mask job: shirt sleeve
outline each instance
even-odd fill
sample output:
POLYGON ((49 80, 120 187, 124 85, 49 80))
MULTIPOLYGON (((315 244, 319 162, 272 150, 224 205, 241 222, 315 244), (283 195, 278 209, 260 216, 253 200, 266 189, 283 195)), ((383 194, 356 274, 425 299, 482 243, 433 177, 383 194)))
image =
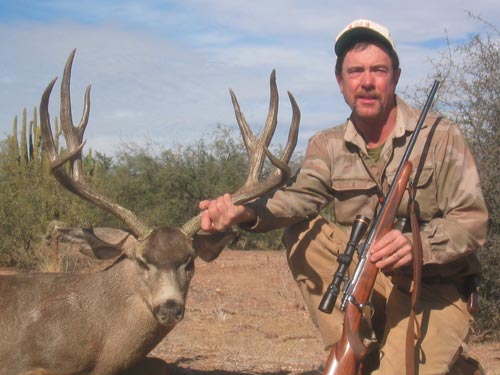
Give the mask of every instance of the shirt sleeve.
POLYGON ((248 226, 242 225, 244 229, 256 232, 262 232, 279 228, 299 222, 305 219, 314 217, 332 200, 330 160, 327 142, 320 132, 309 141, 303 161, 299 169, 285 187, 247 204, 257 213, 257 221, 252 225, 248 226))
POLYGON ((423 246, 424 264, 443 264, 451 262, 465 255, 473 252, 483 245, 486 239, 488 215, 481 188, 478 174, 473 157, 464 138, 455 124, 450 124, 441 140, 435 147, 435 169, 436 199, 440 215, 437 215, 425 225, 421 233, 423 246))

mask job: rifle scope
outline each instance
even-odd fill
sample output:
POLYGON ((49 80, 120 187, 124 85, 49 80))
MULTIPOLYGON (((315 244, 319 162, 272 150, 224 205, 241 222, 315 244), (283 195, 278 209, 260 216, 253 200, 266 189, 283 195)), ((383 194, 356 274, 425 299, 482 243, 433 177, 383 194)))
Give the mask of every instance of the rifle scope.
POLYGON ((367 216, 357 215, 353 224, 349 240, 346 246, 344 253, 338 256, 337 260, 339 264, 337 269, 333 277, 332 283, 328 287, 324 294, 319 306, 319 310, 325 313, 332 313, 336 301, 341 289, 341 285, 345 278, 345 275, 352 261, 354 253, 358 248, 359 243, 370 223, 370 219, 367 216))

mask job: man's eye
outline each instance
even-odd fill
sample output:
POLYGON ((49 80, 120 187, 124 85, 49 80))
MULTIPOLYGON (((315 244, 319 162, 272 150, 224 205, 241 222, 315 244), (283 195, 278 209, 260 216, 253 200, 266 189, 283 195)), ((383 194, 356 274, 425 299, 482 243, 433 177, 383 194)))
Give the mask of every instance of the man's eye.
POLYGON ((388 73, 388 69, 387 69, 383 67, 379 67, 377 68, 376 68, 372 70, 373 72, 374 73, 378 75, 386 75, 388 73))
POLYGON ((354 78, 360 76, 363 72, 363 70, 359 69, 351 69, 353 70, 348 70, 348 72, 347 72, 349 76, 350 77, 354 78))

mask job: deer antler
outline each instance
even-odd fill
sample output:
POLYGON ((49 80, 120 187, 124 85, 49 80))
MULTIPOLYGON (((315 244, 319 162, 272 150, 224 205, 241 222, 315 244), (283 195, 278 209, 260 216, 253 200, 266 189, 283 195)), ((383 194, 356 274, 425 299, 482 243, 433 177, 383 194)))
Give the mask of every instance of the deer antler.
MULTIPOLYGON (((270 152, 268 147, 273 136, 277 125, 278 103, 279 102, 275 70, 273 70, 270 77, 270 100, 268 116, 260 138, 255 138, 240 109, 236 96, 231 89, 230 92, 237 121, 246 147, 249 160, 249 172, 246 181, 240 189, 232 195, 232 199, 235 204, 242 204, 260 196, 282 185, 290 177, 291 173, 288 163, 295 148, 297 142, 300 119, 300 110, 292 94, 288 92, 293 114, 287 142, 282 154, 281 158, 277 158, 270 152), (260 180, 266 156, 276 168, 266 179, 260 180)), ((195 235, 200 229, 200 225, 201 213, 183 225, 181 229, 189 238, 195 235)))
POLYGON ((71 192, 121 219, 139 240, 143 240, 153 231, 136 217, 134 213, 111 201, 102 195, 94 191, 84 181, 82 170, 82 150, 84 146, 83 136, 89 119, 90 103, 90 84, 86 89, 84 101, 84 108, 82 118, 78 127, 74 127, 71 110, 70 87, 71 69, 76 50, 72 50, 65 67, 61 87, 61 99, 60 120, 68 150, 64 155, 59 155, 53 138, 48 107, 50 95, 57 78, 53 79, 46 88, 42 96, 40 106, 40 116, 43 144, 44 149, 47 153, 51 164, 51 172, 60 183, 71 192), (70 165, 70 175, 66 172, 64 164, 69 161, 70 165))

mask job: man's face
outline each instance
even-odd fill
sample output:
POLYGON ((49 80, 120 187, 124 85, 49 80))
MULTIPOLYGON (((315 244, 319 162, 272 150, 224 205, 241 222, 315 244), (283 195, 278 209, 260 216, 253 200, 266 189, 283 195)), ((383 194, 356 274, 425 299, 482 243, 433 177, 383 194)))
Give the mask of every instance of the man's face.
POLYGON ((336 77, 340 90, 343 95, 346 102, 351 108, 354 116, 354 120, 359 122, 372 123, 378 121, 385 122, 390 111, 393 107, 395 90, 400 74, 400 70, 394 71, 391 59, 387 52, 382 48, 373 44, 369 44, 366 48, 360 49, 352 49, 346 53, 342 67, 341 74, 336 77))

